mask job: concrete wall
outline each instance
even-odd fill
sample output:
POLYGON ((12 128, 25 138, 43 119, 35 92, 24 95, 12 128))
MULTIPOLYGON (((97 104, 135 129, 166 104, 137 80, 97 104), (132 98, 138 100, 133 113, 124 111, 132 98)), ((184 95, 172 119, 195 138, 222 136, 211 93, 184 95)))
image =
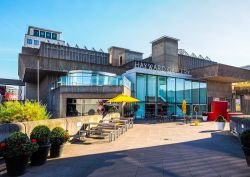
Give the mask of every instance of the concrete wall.
POLYGON ((216 64, 216 62, 204 59, 197 58, 189 56, 178 54, 178 62, 179 68, 191 69, 199 67, 204 67, 209 65, 216 64))
POLYGON ((60 86, 60 87, 52 91, 51 92, 49 99, 49 104, 48 108, 52 114, 53 117, 66 117, 67 100, 68 98, 85 99, 101 99, 99 100, 106 99, 110 99, 118 95, 119 94, 126 92, 127 95, 130 95, 130 90, 126 90, 126 88, 121 86, 71 86, 60 86))
POLYGON ((26 99, 31 100, 37 100, 37 85, 32 83, 26 83, 26 91, 25 96, 26 94, 26 99))
POLYGON ((122 56, 124 61, 125 56, 124 53, 124 49, 122 48, 113 47, 109 49, 109 53, 110 55, 109 54, 110 59, 109 60, 113 67, 114 66, 120 66, 119 59, 120 56, 122 56))
POLYGON ((121 66, 125 64, 134 60, 142 60, 143 58, 143 54, 139 52, 132 51, 128 49, 116 47, 112 47, 109 49, 110 57, 109 55, 110 59, 110 63, 114 66, 121 66), (122 57, 122 63, 120 63, 120 57, 122 57))
MULTIPOLYGON (((78 133, 78 132, 81 127, 77 126, 78 121, 79 122, 84 123, 92 122, 96 122, 98 123, 101 119, 102 121, 102 116, 98 115, 93 115, 89 116, 74 117, 66 118, 52 119, 36 121, 22 122, 18 123, 4 124, 0 125, 0 141, 8 137, 11 133, 20 131, 21 132, 25 133, 29 136, 34 127, 40 125, 44 125, 48 126, 51 130, 56 127, 61 127, 66 130, 67 129, 68 130, 70 135, 74 135, 78 133)), ((106 119, 115 118, 119 118, 121 114, 117 113, 112 113, 107 115, 106 119)))
POLYGON ((161 65, 167 66, 173 68, 178 68, 178 40, 175 40, 170 38, 164 37, 165 38, 160 38, 160 39, 153 42, 152 45, 152 62, 156 64, 161 65))
POLYGON ((228 99, 232 98, 232 84, 230 83, 224 83, 212 81, 207 81, 207 96, 209 97, 226 98, 230 98, 228 99))

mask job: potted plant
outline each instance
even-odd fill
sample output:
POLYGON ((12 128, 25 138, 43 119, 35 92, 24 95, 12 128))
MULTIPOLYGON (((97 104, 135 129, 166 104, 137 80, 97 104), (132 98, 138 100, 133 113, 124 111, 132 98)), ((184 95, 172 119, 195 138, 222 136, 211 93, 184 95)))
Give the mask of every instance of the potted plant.
POLYGON ((56 127, 51 131, 50 136, 50 140, 51 144, 50 155, 51 158, 60 157, 63 150, 64 144, 68 141, 70 137, 67 129, 66 132, 63 128, 59 127, 56 127))
POLYGON ((250 130, 248 130, 244 131, 241 135, 240 133, 240 139, 242 147, 242 149, 244 152, 246 160, 248 166, 250 166, 250 130))
POLYGON ((31 165, 37 166, 46 163, 47 159, 51 144, 50 144, 49 140, 50 135, 50 131, 48 127, 44 125, 38 125, 40 126, 36 126, 32 131, 30 137, 31 139, 35 139, 37 142, 39 146, 38 151, 32 154, 31 159, 31 165))
POLYGON ((221 115, 219 115, 216 119, 217 124, 218 128, 218 130, 224 130, 226 122, 226 119, 221 115))
POLYGON ((203 121, 207 121, 208 115, 205 111, 204 113, 203 111, 202 116, 203 121))
POLYGON ((7 170, 7 174, 11 176, 18 176, 24 174, 29 161, 29 156, 30 158, 31 154, 38 150, 38 145, 35 140, 31 142, 27 135, 21 132, 14 132, 5 140, 1 143, 0 144, 0 156, 3 156, 5 160, 7 170))

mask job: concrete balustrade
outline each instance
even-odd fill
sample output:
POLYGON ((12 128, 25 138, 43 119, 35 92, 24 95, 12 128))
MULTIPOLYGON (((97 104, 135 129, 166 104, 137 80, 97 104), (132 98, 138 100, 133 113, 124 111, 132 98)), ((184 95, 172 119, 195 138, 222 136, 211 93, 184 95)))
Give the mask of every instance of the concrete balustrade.
MULTIPOLYGON (((48 126, 51 130, 56 127, 61 127, 66 130, 66 129, 69 131, 70 135, 74 135, 78 133, 78 132, 82 127, 83 122, 84 123, 93 122, 99 123, 98 122, 103 119, 102 116, 98 115, 92 115, 90 116, 86 116, 74 117, 64 118, 52 119, 36 121, 22 122, 17 123, 1 124, 0 127, 0 141, 1 141, 8 137, 11 133, 19 131, 28 134, 29 136, 34 127, 35 127, 39 125, 44 125, 48 126)), ((104 119, 108 118, 108 119, 112 118, 116 118, 120 117, 120 113, 110 113, 104 117, 104 119)))

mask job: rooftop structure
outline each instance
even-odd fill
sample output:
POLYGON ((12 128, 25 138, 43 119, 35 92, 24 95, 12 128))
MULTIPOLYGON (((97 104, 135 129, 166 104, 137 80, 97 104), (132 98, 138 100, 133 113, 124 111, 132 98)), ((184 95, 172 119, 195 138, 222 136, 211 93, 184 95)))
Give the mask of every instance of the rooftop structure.
POLYGON ((61 34, 61 32, 56 31, 42 28, 31 26, 30 27, 29 25, 27 34, 25 36, 24 43, 24 47, 39 48, 41 43, 42 42, 56 44, 61 45, 65 45, 65 41, 60 40, 61 34))

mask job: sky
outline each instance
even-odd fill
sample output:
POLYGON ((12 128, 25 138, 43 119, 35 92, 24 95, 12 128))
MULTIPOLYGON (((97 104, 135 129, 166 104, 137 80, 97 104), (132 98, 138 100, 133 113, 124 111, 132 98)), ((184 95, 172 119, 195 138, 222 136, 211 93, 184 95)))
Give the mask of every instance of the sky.
POLYGON ((41 1, 27 0, 0 0, 0 78, 7 78, 18 79, 18 55, 21 51, 25 36, 29 25, 50 29, 63 32, 61 39, 73 46, 77 45, 81 47, 87 46, 90 50, 93 46, 98 51, 101 47, 105 53, 110 46, 116 46, 126 48, 144 53, 144 58, 148 57, 151 53, 151 41, 165 35, 180 39, 179 44, 179 49, 185 49, 189 54, 194 53, 198 56, 200 54, 220 63, 236 66, 250 65, 250 0, 134 0, 45 0, 41 1))

